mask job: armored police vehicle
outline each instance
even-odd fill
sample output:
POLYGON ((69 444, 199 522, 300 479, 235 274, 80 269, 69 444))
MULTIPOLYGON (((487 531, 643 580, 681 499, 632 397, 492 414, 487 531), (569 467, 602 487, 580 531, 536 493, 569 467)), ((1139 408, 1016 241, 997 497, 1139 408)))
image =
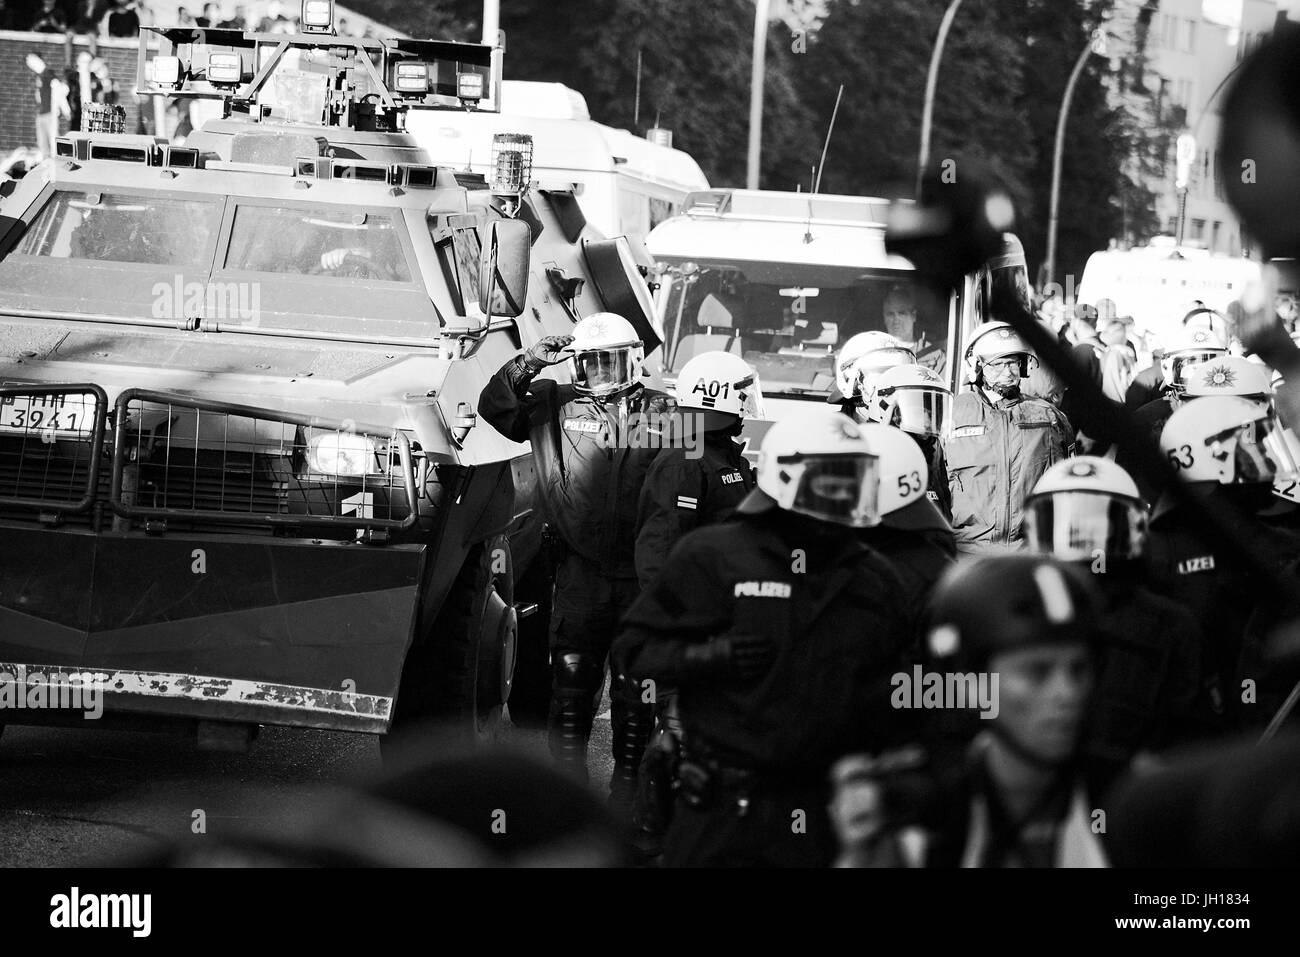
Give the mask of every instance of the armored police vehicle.
MULTIPOLYGON (((532 606, 514 587, 540 544, 529 451, 476 422, 474 407, 485 380, 520 348, 569 329, 583 314, 610 308, 645 324, 650 296, 625 239, 606 240, 589 228, 571 190, 531 183, 528 137, 506 136, 494 150, 491 178, 442 167, 404 131, 408 110, 497 110, 498 49, 471 43, 336 36, 331 3, 307 0, 298 36, 200 28, 148 28, 142 33, 138 93, 218 99, 222 112, 181 144, 121 131, 121 116, 108 111, 97 128, 59 139, 56 154, 0 194, 0 696, 44 685, 51 693, 91 685, 104 691, 104 723, 183 724, 211 746, 242 747, 260 723, 382 733, 397 719, 449 714, 483 734, 496 725, 511 691, 520 614, 532 606)), ((66 707, 0 711, 0 723, 81 721, 66 707)))

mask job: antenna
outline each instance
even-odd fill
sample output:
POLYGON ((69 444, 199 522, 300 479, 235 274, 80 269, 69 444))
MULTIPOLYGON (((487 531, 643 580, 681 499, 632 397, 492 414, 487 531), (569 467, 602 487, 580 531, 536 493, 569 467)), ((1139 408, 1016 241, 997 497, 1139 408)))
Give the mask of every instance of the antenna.
POLYGON ((821 177, 825 162, 826 156, 844 88, 843 83, 839 87, 822 152, 820 161, 817 168, 813 191, 815 193, 819 191, 821 177))
MULTIPOLYGON (((637 55, 636 77, 634 103, 634 121, 633 126, 635 130, 639 124, 639 111, 641 88, 642 64, 642 59, 643 51, 639 47, 637 55)), ((655 125, 658 126, 657 120, 655 125)))

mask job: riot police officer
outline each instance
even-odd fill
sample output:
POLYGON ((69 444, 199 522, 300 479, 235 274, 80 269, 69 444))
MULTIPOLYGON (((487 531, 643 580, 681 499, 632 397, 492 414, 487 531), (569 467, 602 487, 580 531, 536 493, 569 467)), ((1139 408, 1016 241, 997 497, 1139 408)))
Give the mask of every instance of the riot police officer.
POLYGON ((902 365, 883 370, 872 378, 859 416, 866 420, 896 427, 911 436, 920 447, 926 458, 928 477, 926 496, 940 510, 946 521, 951 521, 951 501, 946 464, 939 439, 946 425, 953 396, 936 372, 919 365, 902 365))
POLYGON ((876 422, 859 423, 860 429, 879 457, 880 491, 879 499, 880 523, 862 531, 864 540, 892 563, 905 584, 908 607, 918 609, 923 607, 933 587, 956 557, 956 546, 951 526, 928 496, 928 476, 924 454, 913 437, 900 429, 876 422))
POLYGON ((835 358, 835 377, 836 391, 827 399, 831 404, 838 405, 844 414, 853 416, 855 410, 864 400, 875 375, 889 368, 900 365, 915 365, 917 360, 913 351, 886 332, 873 330, 853 335, 841 347, 835 358))
MULTIPOLYGON (((1270 583, 1227 555, 1221 544, 1207 533, 1198 507, 1180 502, 1166 491, 1157 504, 1151 518, 1149 557, 1153 586, 1187 609, 1203 627, 1202 680, 1211 708, 1205 719, 1215 729, 1258 723, 1267 717, 1261 694, 1268 681, 1253 658, 1256 640, 1275 606, 1270 583)), ((1283 529, 1268 526, 1258 513, 1272 505, 1272 483, 1279 474, 1295 474, 1295 466, 1270 403, 1231 395, 1201 397, 1180 406, 1168 420, 1161 435, 1161 449, 1203 507, 1213 509, 1249 541, 1252 553, 1264 564, 1278 571, 1291 570, 1300 554, 1300 538, 1283 529)))
MULTIPOLYGON (((641 384, 643 347, 629 321, 610 313, 597 313, 578 322, 572 337, 547 337, 504 366, 489 381, 479 398, 479 414, 510 440, 531 442, 542 502, 565 553, 557 566, 551 627, 552 697, 549 722, 550 747, 557 761, 585 780, 587 747, 608 650, 619 619, 638 593, 634 558, 636 509, 647 470, 662 446, 662 430, 671 412, 670 398, 641 384), (569 358, 573 384, 536 378, 541 369, 569 358)), ((625 811, 641 754, 652 730, 652 711, 624 691, 616 673, 610 692, 616 769, 611 794, 616 811, 625 811)))
POLYGON ((1147 542, 1148 511, 1132 478, 1119 466, 1104 457, 1081 456, 1053 465, 1038 482, 1024 507, 1027 550, 1073 563, 1093 574, 1101 601, 1099 609, 1100 666, 1089 731, 1089 751, 1102 768, 1123 769, 1140 750, 1158 751, 1187 738, 1193 732, 1193 708, 1199 691, 1201 636, 1200 625, 1188 610, 1147 588, 1143 565, 1147 542))
POLYGON ((1022 501, 1047 468, 1073 453, 1074 431, 1066 417, 1049 402, 1022 394, 1021 384, 1037 361, 1030 347, 1007 322, 988 322, 975 329, 965 355, 968 378, 977 387, 958 396, 954 403, 951 425, 943 442, 951 494, 954 530, 959 551, 975 551, 1022 543, 1022 501))
POLYGON ((1039 556, 1005 554, 958 564, 940 581, 931 604, 927 642, 932 659, 944 674, 975 676, 997 690, 978 706, 993 702, 959 762, 927 761, 923 750, 890 752, 877 759, 851 755, 835 767, 836 792, 831 811, 845 851, 844 864, 863 866, 990 867, 1107 867, 1107 854, 1092 826, 1102 786, 1087 774, 1080 759, 1093 680, 1098 601, 1086 571, 1039 556))
POLYGON ((690 529, 726 519, 753 487, 752 471, 737 441, 745 418, 763 414, 761 386, 756 371, 740 357, 720 350, 696 355, 683 366, 674 385, 680 435, 651 463, 641 495, 637 522, 636 565, 641 587, 649 585, 658 574, 672 546, 690 529))
POLYGON ((825 408, 788 417, 768 431, 759 456, 757 487, 738 508, 736 520, 690 532, 677 545, 656 582, 644 591, 627 615, 613 651, 617 667, 635 681, 677 684, 684 739, 680 795, 665 842, 665 865, 828 865, 835 848, 826 813, 828 768, 840 754, 887 745, 901 718, 889 705, 889 678, 902 665, 907 641, 901 582, 891 566, 861 541, 858 530, 878 522, 877 455, 854 422, 825 408))
MULTIPOLYGON (((679 371, 674 390, 679 417, 677 437, 651 464, 641 495, 636 546, 636 564, 641 587, 648 587, 660 573, 674 544, 691 529, 726 520, 754 486, 752 470, 736 440, 747 417, 763 414, 761 386, 756 371, 737 355, 714 350, 693 357, 679 371)), ((656 858, 671 809, 671 795, 680 725, 676 718, 675 692, 663 683, 653 695, 659 734, 646 750, 638 778, 633 815, 635 851, 646 859, 656 858)))

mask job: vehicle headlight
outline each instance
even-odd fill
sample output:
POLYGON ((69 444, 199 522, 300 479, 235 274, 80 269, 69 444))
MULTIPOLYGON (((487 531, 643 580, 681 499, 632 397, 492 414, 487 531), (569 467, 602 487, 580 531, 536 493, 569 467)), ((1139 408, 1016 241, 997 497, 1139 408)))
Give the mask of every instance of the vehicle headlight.
POLYGON ((379 467, 376 444, 370 436, 347 432, 326 432, 309 437, 307 455, 307 464, 311 472, 340 477, 359 477, 384 473, 379 467))

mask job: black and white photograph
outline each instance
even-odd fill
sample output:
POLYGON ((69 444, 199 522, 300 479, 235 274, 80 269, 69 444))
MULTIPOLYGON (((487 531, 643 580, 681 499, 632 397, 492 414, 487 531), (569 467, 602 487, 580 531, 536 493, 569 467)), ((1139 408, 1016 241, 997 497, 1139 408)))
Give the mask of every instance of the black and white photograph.
MULTIPOLYGON (((735 874, 739 922, 762 927, 765 891, 805 888, 828 911, 935 909, 996 921, 1014 898, 1019 933, 1036 911, 1065 932, 1150 942, 1286 931, 1279 907, 1300 843, 1300 0, 0 0, 0 888, 6 929, 89 940, 184 939, 216 912, 245 930, 292 907, 354 908, 390 870, 532 872, 507 893, 545 899, 530 945, 604 910, 624 932, 717 886, 699 870, 735 874)), ((399 915, 414 926, 458 905, 437 895, 399 915)))

